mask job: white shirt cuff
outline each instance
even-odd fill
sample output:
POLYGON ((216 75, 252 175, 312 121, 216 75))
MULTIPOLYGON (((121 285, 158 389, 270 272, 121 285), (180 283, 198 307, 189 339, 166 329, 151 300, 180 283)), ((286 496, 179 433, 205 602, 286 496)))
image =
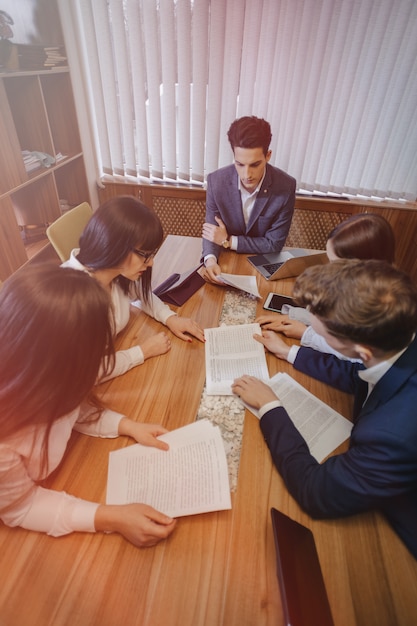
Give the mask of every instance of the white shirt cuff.
POLYGON ((298 353, 299 348, 300 347, 296 345, 292 345, 290 349, 287 357, 287 361, 291 364, 294 364, 296 358, 298 353))
POLYGON ((104 409, 99 418, 91 421, 77 421, 74 425, 73 430, 91 436, 106 438, 117 438, 119 435, 118 431, 119 423, 124 416, 124 415, 110 409, 104 409))
POLYGON ((261 419, 265 413, 266 413, 272 409, 275 408, 282 406, 282 404, 279 400, 275 400, 270 402, 269 402, 262 406, 258 411, 259 419, 261 419))
POLYGON ((204 265, 206 265, 206 261, 211 258, 213 258, 217 264, 217 259, 215 255, 211 254, 209 254, 204 257, 204 265))
POLYGON ((83 500, 70 495, 65 492, 60 492, 38 487, 30 504, 30 508, 19 524, 23 528, 40 532, 44 532, 51 536, 58 537, 75 531, 86 532, 95 532, 95 527, 94 523, 96 511, 99 504, 83 500))

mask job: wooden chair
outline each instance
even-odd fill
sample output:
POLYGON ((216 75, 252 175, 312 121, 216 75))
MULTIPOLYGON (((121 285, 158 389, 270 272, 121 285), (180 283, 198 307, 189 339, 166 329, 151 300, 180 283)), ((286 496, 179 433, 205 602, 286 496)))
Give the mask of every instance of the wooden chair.
POLYGON ((65 261, 69 259, 71 251, 78 246, 80 236, 91 216, 93 212, 88 202, 84 202, 65 213, 54 222, 47 228, 46 233, 48 238, 61 260, 65 261))

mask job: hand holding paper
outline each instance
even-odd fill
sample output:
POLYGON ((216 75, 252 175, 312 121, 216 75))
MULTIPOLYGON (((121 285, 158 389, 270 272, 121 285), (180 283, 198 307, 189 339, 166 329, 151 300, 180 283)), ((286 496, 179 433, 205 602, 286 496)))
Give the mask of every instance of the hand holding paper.
POLYGON ((256 277, 249 275, 238 275, 222 273, 216 278, 220 281, 227 285, 234 287, 250 294, 256 297, 260 297, 260 294, 257 285, 256 277))
POLYGON ((220 430, 207 419, 198 421, 163 435, 159 438, 169 444, 169 451, 164 451, 138 444, 110 453, 109 460, 107 495, 107 504, 145 503, 172 517, 176 517, 231 508, 230 489, 226 455, 220 430))
MULTIPOLYGON (((268 383, 273 391, 279 398, 291 419, 309 446, 310 452, 318 462, 322 462, 329 454, 349 437, 353 424, 325 403, 309 392, 301 385, 285 373, 279 373, 270 379, 268 383)), ((259 418, 257 409, 242 401, 246 407, 259 418)))

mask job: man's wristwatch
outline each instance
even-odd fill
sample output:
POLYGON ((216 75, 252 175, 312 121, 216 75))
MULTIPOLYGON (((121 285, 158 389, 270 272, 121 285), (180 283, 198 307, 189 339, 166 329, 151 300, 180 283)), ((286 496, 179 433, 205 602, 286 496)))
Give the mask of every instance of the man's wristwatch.
POLYGON ((227 249, 231 247, 231 244, 229 238, 227 238, 221 243, 222 247, 227 249))

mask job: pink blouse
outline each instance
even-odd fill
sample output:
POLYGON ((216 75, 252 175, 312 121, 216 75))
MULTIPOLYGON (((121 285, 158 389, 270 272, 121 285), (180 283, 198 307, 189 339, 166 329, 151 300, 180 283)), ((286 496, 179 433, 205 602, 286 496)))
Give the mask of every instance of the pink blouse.
POLYGON ((54 423, 50 432, 47 458, 49 463, 46 472, 42 473, 41 461, 42 457, 41 448, 46 428, 43 424, 29 427, 0 443, 0 518, 7 526, 17 526, 46 533, 53 536, 59 536, 75 531, 95 532, 94 517, 99 504, 86 501, 67 494, 42 487, 37 483, 54 471, 62 459, 73 429, 79 432, 98 437, 113 438, 118 436, 118 425, 123 416, 111 410, 104 410, 99 419, 89 422, 85 421, 94 410, 90 405, 82 405, 54 423))

